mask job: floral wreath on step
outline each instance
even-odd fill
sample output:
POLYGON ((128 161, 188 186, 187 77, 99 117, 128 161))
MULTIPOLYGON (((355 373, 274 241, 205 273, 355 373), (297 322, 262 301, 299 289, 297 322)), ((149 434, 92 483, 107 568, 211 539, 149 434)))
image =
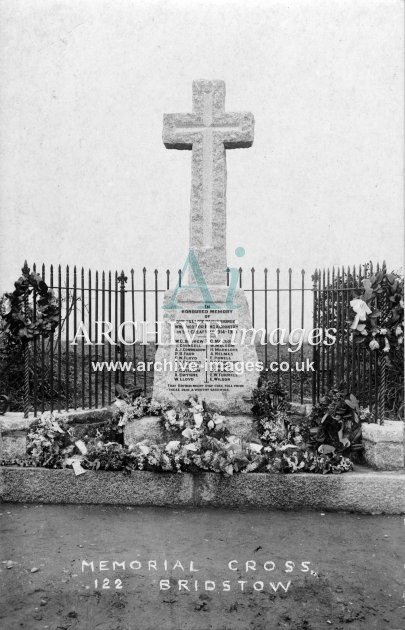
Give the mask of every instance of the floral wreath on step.
POLYGON ((73 428, 70 424, 67 416, 57 416, 47 411, 31 424, 27 439, 27 456, 19 461, 2 461, 3 465, 39 466, 50 468, 61 468, 72 467, 76 475, 84 474, 88 470, 106 470, 130 473, 136 470, 163 473, 188 473, 216 472, 228 476, 238 473, 262 472, 269 473, 293 473, 308 472, 337 474, 352 470, 352 462, 334 449, 309 449, 298 435, 297 426, 291 425, 286 428, 282 417, 276 417, 269 439, 261 439, 254 430, 244 438, 232 434, 232 422, 220 414, 208 410, 205 402, 198 398, 190 398, 186 403, 174 406, 170 404, 164 405, 139 396, 132 405, 120 399, 113 404, 114 412, 112 418, 101 426, 73 428), (122 434, 125 429, 145 415, 159 415, 163 433, 161 441, 145 439, 129 446, 122 446, 122 434))
POLYGON ((53 292, 38 273, 30 272, 26 262, 22 270, 22 275, 14 284, 15 288, 13 292, 4 294, 0 299, 0 305, 1 325, 0 334, 9 346, 17 349, 24 342, 31 341, 39 336, 46 337, 53 333, 59 323, 60 311, 58 302, 53 292), (33 303, 29 303, 29 296, 35 292, 36 298, 35 309, 33 303))

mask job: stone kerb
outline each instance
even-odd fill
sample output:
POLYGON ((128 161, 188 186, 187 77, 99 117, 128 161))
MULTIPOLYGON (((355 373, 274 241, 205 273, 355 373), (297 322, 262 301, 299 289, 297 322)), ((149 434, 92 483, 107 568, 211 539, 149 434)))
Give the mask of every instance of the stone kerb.
POLYGON ((345 511, 375 514, 405 514, 405 472, 356 471, 338 475, 325 475, 305 473, 292 475, 252 473, 227 477, 214 473, 204 473, 196 475, 136 471, 127 476, 121 472, 89 471, 77 477, 68 469, 56 469, 5 467, 0 470, 0 500, 7 502, 37 503, 96 504, 147 506, 217 507, 263 509, 345 511))
POLYGON ((404 423, 401 421, 394 421, 386 420, 384 425, 370 424, 362 423, 362 432, 364 448, 364 458, 367 464, 372 467, 379 470, 399 470, 404 468, 405 462, 405 442, 404 423))

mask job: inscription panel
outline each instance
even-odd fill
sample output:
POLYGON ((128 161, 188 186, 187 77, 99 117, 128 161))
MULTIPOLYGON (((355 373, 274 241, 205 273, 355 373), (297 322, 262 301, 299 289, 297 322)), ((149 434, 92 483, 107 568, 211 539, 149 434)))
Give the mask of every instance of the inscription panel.
POLYGON ((220 309, 195 310, 186 308, 178 312, 174 329, 174 335, 175 345, 172 351, 172 361, 176 368, 168 374, 167 386, 169 391, 174 394, 197 394, 209 400, 209 395, 218 392, 235 392, 244 387, 243 368, 243 355, 242 348, 234 343, 238 338, 237 332, 239 323, 235 316, 235 311, 220 309))

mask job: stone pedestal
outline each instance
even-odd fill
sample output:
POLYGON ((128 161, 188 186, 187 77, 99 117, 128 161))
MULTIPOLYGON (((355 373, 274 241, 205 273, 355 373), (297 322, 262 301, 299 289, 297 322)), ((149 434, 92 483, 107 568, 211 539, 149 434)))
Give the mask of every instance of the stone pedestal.
POLYGON ((364 457, 366 462, 375 469, 384 470, 399 470, 404 468, 404 441, 405 437, 404 432, 404 423, 400 421, 392 421, 386 420, 384 425, 370 424, 362 423, 362 438, 364 446, 364 457))
MULTIPOLYGON (((178 290, 175 301, 179 308, 165 310, 162 333, 162 343, 156 352, 155 363, 153 398, 161 402, 168 401, 174 404, 178 401, 185 401, 196 394, 205 400, 210 410, 228 414, 250 413, 252 391, 256 387, 260 370, 254 343, 250 313, 244 292, 240 288, 234 292, 231 305, 228 301, 228 288, 223 286, 208 286, 212 301, 204 304, 200 289, 184 288, 178 290)), ((165 292, 164 306, 174 305, 173 292, 165 292)))
MULTIPOLYGON (((136 444, 145 440, 155 443, 167 442, 173 439, 164 429, 159 418, 155 416, 146 416, 140 419, 129 422, 124 428, 124 441, 126 446, 131 446, 136 444)), ((232 435, 245 440, 259 437, 252 417, 245 415, 231 416, 227 421, 229 429, 232 435)))

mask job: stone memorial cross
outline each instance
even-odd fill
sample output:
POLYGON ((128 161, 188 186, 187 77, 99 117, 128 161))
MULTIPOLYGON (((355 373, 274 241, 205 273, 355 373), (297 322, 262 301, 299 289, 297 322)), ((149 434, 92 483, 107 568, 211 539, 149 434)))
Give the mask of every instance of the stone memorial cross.
POLYGON ((165 114, 163 121, 163 142, 168 149, 192 150, 192 171, 190 221, 190 247, 196 255, 207 285, 225 285, 225 271, 227 267, 226 244, 226 149, 245 148, 252 146, 254 134, 254 115, 247 112, 225 113, 225 82, 217 80, 199 80, 193 82, 192 101, 192 113, 178 114, 165 114))

